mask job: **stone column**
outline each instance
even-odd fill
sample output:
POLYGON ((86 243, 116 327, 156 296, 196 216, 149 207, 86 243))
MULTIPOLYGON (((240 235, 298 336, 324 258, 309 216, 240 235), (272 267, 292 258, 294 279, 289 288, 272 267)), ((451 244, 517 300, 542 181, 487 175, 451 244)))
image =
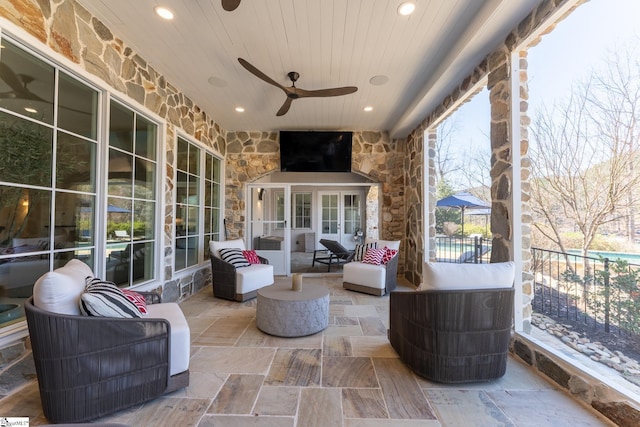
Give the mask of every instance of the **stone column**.
POLYGON ((492 201, 491 226, 493 237, 491 256, 491 262, 496 262, 513 260, 513 208, 512 204, 513 180, 513 157, 511 149, 511 108, 510 53, 506 46, 489 57, 489 74, 487 87, 490 93, 491 115, 491 123, 490 136, 492 153, 491 158, 491 196, 492 201))

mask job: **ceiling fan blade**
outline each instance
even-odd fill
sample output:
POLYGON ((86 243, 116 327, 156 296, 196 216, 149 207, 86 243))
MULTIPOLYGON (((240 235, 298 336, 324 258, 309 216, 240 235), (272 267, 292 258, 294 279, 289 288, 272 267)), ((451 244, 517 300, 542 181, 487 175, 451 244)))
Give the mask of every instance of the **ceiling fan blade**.
POLYGON ((239 6, 240 2, 240 0, 221 0, 222 6, 225 11, 233 11, 239 6))
POLYGON ((293 98, 287 97, 285 101, 281 107, 278 111, 276 115, 277 116, 282 116, 287 113, 290 108, 291 104, 292 104, 293 98))
POLYGON ((354 86, 350 86, 346 87, 332 88, 327 89, 313 90, 307 90, 296 88, 296 94, 300 97, 327 97, 340 96, 350 94, 355 92, 359 89, 354 86))
POLYGON ((285 88, 280 84, 275 81, 251 64, 242 58, 238 58, 238 60, 242 66, 257 77, 268 83, 281 89, 286 92, 285 88))
POLYGON ((5 81, 10 88, 15 92, 19 92, 23 90, 23 86, 22 82, 19 78, 10 67, 6 64, 0 62, 0 78, 5 81))

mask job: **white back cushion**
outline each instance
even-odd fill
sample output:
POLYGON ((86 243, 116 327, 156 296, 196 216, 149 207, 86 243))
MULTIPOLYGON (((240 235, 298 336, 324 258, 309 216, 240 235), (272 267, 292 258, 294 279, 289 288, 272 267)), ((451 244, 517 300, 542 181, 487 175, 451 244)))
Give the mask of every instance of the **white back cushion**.
POLYGON ((219 249, 228 248, 238 248, 242 250, 245 250, 244 240, 240 239, 233 239, 235 240, 215 241, 210 241, 210 251, 212 255, 220 259, 219 249))
POLYGON ((423 284, 417 290, 450 290, 473 289, 504 288, 512 287, 515 279, 515 265, 513 261, 507 262, 484 264, 434 263, 424 263, 424 279, 423 284))
POLYGON ((85 288, 85 281, 87 277, 93 277, 93 271, 83 262, 76 259, 72 259, 64 266, 46 273, 35 282, 33 290, 34 305, 45 310, 61 314, 80 315, 79 301, 81 295, 85 288))
POLYGON ((390 249, 394 249, 399 250, 400 248, 400 242, 398 239, 397 241, 381 240, 373 239, 368 237, 366 238, 365 239, 365 243, 370 243, 377 242, 376 247, 381 249, 385 247, 385 246, 389 248, 390 249))

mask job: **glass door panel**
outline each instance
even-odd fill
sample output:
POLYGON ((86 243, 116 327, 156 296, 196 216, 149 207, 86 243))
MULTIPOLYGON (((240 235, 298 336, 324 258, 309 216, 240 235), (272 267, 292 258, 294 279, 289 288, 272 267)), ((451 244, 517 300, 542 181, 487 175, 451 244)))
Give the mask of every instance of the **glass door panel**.
POLYGON ((290 222, 289 189, 281 187, 266 187, 249 187, 250 219, 247 246, 255 251, 261 256, 268 259, 270 264, 274 266, 274 275, 288 275, 289 263, 289 257, 286 249, 288 245, 287 236, 289 236, 290 222))

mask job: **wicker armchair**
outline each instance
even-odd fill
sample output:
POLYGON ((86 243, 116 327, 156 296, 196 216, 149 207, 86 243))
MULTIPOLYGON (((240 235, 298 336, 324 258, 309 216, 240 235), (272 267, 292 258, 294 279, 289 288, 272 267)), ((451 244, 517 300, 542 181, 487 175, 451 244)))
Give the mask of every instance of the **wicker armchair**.
MULTIPOLYGON (((170 376, 170 355, 174 354, 170 346, 171 325, 167 319, 150 317, 127 319, 58 314, 35 307, 32 297, 24 304, 44 414, 51 421, 57 423, 73 423, 91 420, 155 398, 161 395, 187 386, 189 382, 189 369, 170 376)), ((159 309, 167 309, 168 305, 160 304, 159 309)), ((153 297, 145 295, 148 300, 153 297)))
POLYGON ((256 297, 258 289, 274 284, 274 273, 273 267, 266 258, 258 256, 261 264, 252 264, 247 267, 236 267, 232 263, 224 261, 219 254, 219 250, 225 248, 236 248, 241 250, 245 249, 244 242, 240 239, 217 242, 218 241, 210 241, 210 259, 211 263, 213 295, 218 298, 226 299, 241 302, 249 300, 256 297))
POLYGON ((511 332, 514 300, 514 288, 479 289, 477 290, 436 290, 409 292, 391 292, 390 297, 390 317, 389 340, 402 361, 417 374, 430 380, 445 383, 456 383, 486 381, 501 378, 505 373, 511 332))

